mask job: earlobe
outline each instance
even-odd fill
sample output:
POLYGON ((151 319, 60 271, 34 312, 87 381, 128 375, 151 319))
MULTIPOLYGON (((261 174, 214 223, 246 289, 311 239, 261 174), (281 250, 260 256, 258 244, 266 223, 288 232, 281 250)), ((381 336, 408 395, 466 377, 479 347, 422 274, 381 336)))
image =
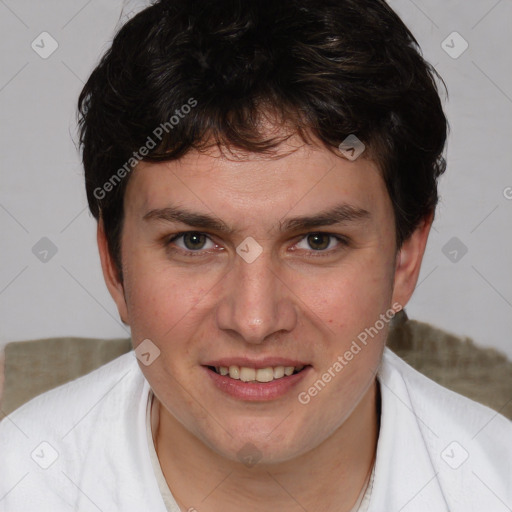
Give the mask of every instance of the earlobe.
POLYGON ((108 246, 108 244, 104 229, 103 221, 100 216, 97 228, 97 241, 103 275, 107 287, 111 295, 117 306, 120 317, 125 324, 129 325, 124 289, 123 283, 119 280, 118 273, 108 246))
POLYGON ((393 296, 392 302, 398 302, 403 309, 412 295, 416 286, 428 237, 433 220, 434 212, 432 212, 423 219, 418 226, 408 239, 404 241, 401 248, 396 257, 396 262, 394 283, 393 296))

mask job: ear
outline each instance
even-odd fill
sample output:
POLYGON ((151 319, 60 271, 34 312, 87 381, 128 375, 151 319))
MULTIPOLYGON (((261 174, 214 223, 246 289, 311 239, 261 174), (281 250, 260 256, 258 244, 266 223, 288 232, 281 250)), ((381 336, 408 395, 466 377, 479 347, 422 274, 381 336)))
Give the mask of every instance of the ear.
POLYGON ((434 216, 434 210, 431 213, 424 217, 418 226, 408 239, 404 241, 396 257, 394 284, 392 303, 398 302, 403 309, 412 295, 416 286, 428 237, 434 216))
POLYGON ((117 306, 119 314, 123 323, 130 325, 127 321, 128 317, 127 307, 125 297, 123 284, 118 277, 118 273, 109 249, 105 232, 102 218, 100 217, 97 228, 97 241, 103 274, 106 285, 111 295, 117 306))

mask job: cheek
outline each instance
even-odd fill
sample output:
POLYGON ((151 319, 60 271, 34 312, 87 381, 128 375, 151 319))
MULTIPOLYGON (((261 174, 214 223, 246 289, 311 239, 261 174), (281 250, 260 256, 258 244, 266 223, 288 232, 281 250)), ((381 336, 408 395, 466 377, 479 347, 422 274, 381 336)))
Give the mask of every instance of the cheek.
POLYGON ((205 297, 214 284, 213 278, 199 273, 195 275, 188 271, 182 271, 165 263, 150 261, 133 253, 131 257, 131 264, 126 275, 126 283, 128 310, 132 332, 136 329, 138 337, 148 337, 152 336, 163 341, 170 338, 177 339, 176 333, 184 330, 193 321, 195 309, 205 297))
POLYGON ((325 277, 305 281, 301 284, 296 285, 297 295, 302 298, 319 319, 323 321, 333 332, 351 335, 370 324, 373 325, 377 318, 388 309, 392 295, 392 273, 387 265, 381 259, 360 257, 357 262, 341 265, 337 270, 325 275, 325 277))

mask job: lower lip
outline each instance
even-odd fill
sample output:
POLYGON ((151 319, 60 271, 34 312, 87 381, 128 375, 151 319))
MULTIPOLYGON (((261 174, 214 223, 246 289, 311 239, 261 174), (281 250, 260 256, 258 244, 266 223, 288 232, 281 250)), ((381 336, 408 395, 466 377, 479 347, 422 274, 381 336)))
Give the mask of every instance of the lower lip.
POLYGON ((302 381, 312 368, 311 366, 306 366, 298 373, 283 377, 266 383, 252 382, 246 382, 218 374, 214 371, 205 366, 202 366, 212 380, 216 387, 227 394, 235 398, 248 401, 267 401, 279 398, 290 392, 298 383, 302 381))

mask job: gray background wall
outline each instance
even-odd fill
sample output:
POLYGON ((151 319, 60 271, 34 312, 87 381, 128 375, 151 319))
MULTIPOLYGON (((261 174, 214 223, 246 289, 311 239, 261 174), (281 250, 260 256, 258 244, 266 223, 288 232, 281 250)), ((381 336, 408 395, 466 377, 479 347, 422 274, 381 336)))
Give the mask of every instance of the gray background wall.
MULTIPOLYGON (((0 0, 0 39, 2 50, 0 73, 0 173, 0 226, 2 237, 0 276, 0 347, 7 342, 55 336, 126 337, 130 333, 121 322, 102 278, 95 238, 95 223, 87 208, 80 159, 73 141, 76 137, 75 105, 80 89, 102 53, 108 48, 123 7, 119 0, 47 0, 40 2, 25 0, 0 0)), ((456 334, 471 336, 479 345, 497 347, 512 357, 512 182, 510 141, 512 120, 512 63, 510 59, 512 7, 511 0, 392 0, 391 4, 415 34, 427 59, 434 64, 448 86, 449 98, 445 106, 451 127, 447 151, 448 168, 440 183, 441 201, 429 240, 418 287, 406 309, 410 317, 437 325, 456 334)), ((137 8, 136 2, 124 7, 125 15, 137 8)))

